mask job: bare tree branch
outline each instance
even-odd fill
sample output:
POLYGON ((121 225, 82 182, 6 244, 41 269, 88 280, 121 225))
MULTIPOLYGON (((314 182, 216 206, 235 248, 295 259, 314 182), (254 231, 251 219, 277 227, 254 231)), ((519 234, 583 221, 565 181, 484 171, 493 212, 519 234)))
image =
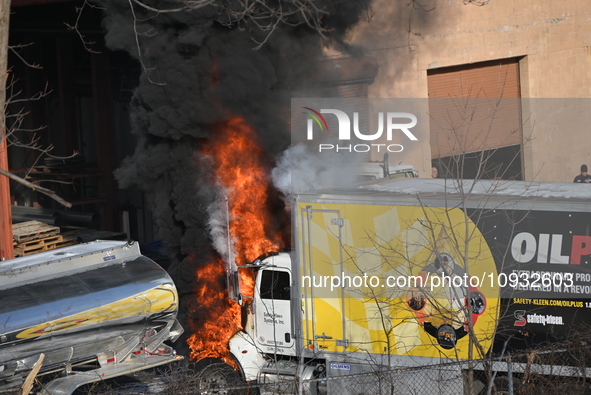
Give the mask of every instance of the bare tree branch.
POLYGON ((38 64, 29 63, 29 62, 25 60, 17 50, 17 49, 21 49, 25 47, 33 45, 33 43, 27 43, 29 44, 10 45, 9 44, 8 49, 18 57, 23 63, 29 67, 36 69, 42 69, 42 67, 38 64))
POLYGON ((140 35, 137 29, 137 22, 138 20, 132 3, 138 3, 133 0, 128 0, 133 17, 133 30, 134 28, 136 46, 138 53, 138 58, 148 80, 152 83, 163 86, 167 84, 156 82, 151 79, 149 71, 153 70, 153 68, 148 68, 145 64, 143 59, 141 47, 139 39, 140 35))
MULTIPOLYGON (((37 157, 25 175, 28 176, 34 167, 42 158, 47 157, 58 159, 68 159, 77 156, 78 152, 74 152, 70 156, 57 156, 50 154, 54 147, 53 145, 43 146, 40 142, 41 136, 38 134, 45 129, 45 125, 34 129, 22 128, 25 119, 30 113, 22 107, 11 114, 8 107, 17 104, 24 104, 43 99, 51 93, 46 83, 43 90, 28 98, 21 98, 22 91, 16 89, 16 83, 18 80, 10 73, 6 86, 7 98, 5 102, 4 111, 7 126, 5 135, 7 146, 18 147, 34 151, 38 153, 37 157), (28 133, 32 133, 32 136, 21 137, 17 136, 17 132, 28 133)), ((30 182, 23 178, 15 175, 6 170, 0 169, 0 175, 4 175, 12 180, 48 196, 66 207, 71 208, 71 204, 59 196, 53 191, 30 182)), ((21 58, 25 64, 30 65, 25 60, 21 58)), ((44 180, 40 180, 36 182, 44 182, 44 180)))
POLYGON ((77 16, 74 26, 67 23, 64 23, 68 29, 76 32, 80 38, 85 48, 88 52, 97 54, 101 52, 93 50, 90 46, 96 43, 93 41, 86 41, 85 37, 79 29, 79 24, 83 11, 86 6, 94 8, 100 8, 89 3, 85 0, 81 7, 76 7, 77 16))
POLYGON ((42 187, 28 181, 5 170, 0 168, 0 174, 5 176, 16 182, 28 187, 35 191, 37 191, 53 199, 67 208, 71 208, 72 204, 63 199, 59 196, 53 191, 49 189, 42 187))
POLYGON ((141 7, 153 12, 158 13, 165 13, 178 12, 197 9, 202 8, 206 6, 214 4, 217 0, 200 0, 180 1, 178 2, 185 5, 177 8, 169 9, 162 9, 156 8, 149 6, 138 0, 131 0, 131 1, 141 7))
POLYGON ((478 6, 484 6, 488 4, 490 0, 464 0, 464 5, 470 4, 478 6))

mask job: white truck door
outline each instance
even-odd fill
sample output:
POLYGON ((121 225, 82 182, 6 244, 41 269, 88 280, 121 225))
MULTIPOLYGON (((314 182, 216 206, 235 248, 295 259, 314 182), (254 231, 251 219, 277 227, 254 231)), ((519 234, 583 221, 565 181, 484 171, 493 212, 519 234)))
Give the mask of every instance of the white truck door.
POLYGON ((286 355, 295 355, 292 325, 291 318, 291 274, 289 270, 282 268, 262 268, 257 275, 257 282, 254 299, 255 315, 256 342, 263 352, 268 353, 286 355))

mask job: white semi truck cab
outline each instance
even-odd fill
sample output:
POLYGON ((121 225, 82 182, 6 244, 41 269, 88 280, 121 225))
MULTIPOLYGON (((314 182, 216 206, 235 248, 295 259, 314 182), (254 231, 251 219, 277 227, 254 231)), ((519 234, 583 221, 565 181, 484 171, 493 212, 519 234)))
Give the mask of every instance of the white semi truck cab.
POLYGON ((239 332, 229 341, 230 351, 239 364, 247 381, 258 382, 275 373, 281 365, 282 376, 295 376, 297 372, 297 364, 290 364, 289 360, 296 357, 296 336, 292 317, 293 305, 296 299, 292 294, 292 261, 289 253, 283 252, 261 260, 257 260, 252 264, 259 267, 256 276, 254 295, 251 302, 246 304, 246 323, 244 331, 239 332))

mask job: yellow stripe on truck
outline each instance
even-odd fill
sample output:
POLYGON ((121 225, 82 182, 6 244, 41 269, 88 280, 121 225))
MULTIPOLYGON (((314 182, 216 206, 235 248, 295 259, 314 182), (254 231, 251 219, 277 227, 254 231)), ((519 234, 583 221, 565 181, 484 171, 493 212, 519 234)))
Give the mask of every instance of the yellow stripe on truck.
POLYGON ((146 291, 112 303, 56 320, 46 322, 29 328, 19 333, 16 337, 21 339, 28 338, 32 338, 49 333, 53 333, 69 329, 82 327, 100 323, 107 320, 113 320, 126 317, 141 316, 160 312, 173 311, 177 308, 178 300, 176 292, 171 285, 162 285, 146 291))

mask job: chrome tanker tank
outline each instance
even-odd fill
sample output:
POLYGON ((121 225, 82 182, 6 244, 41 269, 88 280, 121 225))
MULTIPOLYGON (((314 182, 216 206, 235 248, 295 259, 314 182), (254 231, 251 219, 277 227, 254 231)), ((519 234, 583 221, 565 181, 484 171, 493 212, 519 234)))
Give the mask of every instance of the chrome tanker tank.
POLYGON ((64 394, 73 392, 80 385, 156 366, 180 359, 165 341, 175 341, 183 330, 176 320, 178 305, 178 295, 173 282, 164 269, 140 253, 138 244, 121 241, 96 241, 0 262, 0 389, 19 386, 43 353, 41 373, 61 371, 63 376, 45 385, 45 393, 64 394))

